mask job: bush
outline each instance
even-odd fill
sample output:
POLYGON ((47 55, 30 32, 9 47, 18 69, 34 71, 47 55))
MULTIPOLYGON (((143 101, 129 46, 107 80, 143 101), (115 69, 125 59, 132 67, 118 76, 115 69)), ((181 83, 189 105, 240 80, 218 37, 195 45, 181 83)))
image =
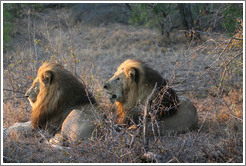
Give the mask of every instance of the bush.
POLYGON ((43 7, 39 4, 29 4, 11 3, 4 3, 3 6, 3 46, 4 52, 5 52, 8 46, 8 44, 12 39, 12 38, 14 35, 15 30, 14 26, 17 19, 20 18, 24 17, 25 12, 29 9, 30 10, 39 10, 43 7))
POLYGON ((11 40, 12 30, 13 32, 13 27, 14 17, 12 11, 11 13, 12 4, 3 4, 3 46, 4 50, 5 50, 7 46, 5 45, 11 40))
POLYGON ((170 16, 180 12, 177 9, 177 4, 170 4, 162 3, 160 4, 135 4, 132 9, 131 19, 130 17, 129 22, 131 24, 140 25, 144 25, 151 28, 157 28, 158 30, 161 34, 163 39, 168 40, 169 40, 169 34, 171 30, 173 27, 172 25, 173 23, 170 16))
POLYGON ((236 4, 232 3, 234 4, 227 4, 225 5, 225 9, 223 13, 224 17, 222 24, 222 25, 227 32, 231 35, 234 31, 235 30, 237 25, 238 25, 238 18, 242 18, 243 14, 243 4, 236 4))
POLYGON ((215 4, 217 3, 190 4, 191 15, 185 15, 179 9, 177 4, 173 4, 163 3, 157 4, 150 3, 146 4, 132 4, 132 12, 130 20, 129 18, 129 23, 137 25, 144 25, 148 27, 154 28, 158 28, 161 32, 166 31, 170 31, 174 28, 179 28, 183 29, 181 25, 186 26, 186 23, 182 23, 182 17, 188 17, 192 20, 193 24, 191 28, 194 30, 207 31, 205 32, 218 31, 225 32, 231 36, 231 33, 233 33, 236 27, 238 18, 242 19, 243 13, 243 4, 241 3, 215 4))

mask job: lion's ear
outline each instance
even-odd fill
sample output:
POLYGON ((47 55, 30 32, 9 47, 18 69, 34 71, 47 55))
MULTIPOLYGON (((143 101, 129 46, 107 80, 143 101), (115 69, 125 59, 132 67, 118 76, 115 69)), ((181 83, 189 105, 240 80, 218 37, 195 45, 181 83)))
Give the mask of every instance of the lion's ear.
POLYGON ((52 82, 53 76, 53 75, 52 71, 47 71, 44 73, 43 74, 41 78, 41 81, 44 85, 46 87, 50 86, 52 82))
POLYGON ((132 78, 133 79, 135 79, 135 75, 136 73, 134 68, 131 68, 128 72, 128 76, 132 78))
POLYGON ((135 68, 131 68, 130 70, 129 68, 128 75, 132 80, 133 80, 137 82, 138 77, 138 73, 136 69, 135 68))

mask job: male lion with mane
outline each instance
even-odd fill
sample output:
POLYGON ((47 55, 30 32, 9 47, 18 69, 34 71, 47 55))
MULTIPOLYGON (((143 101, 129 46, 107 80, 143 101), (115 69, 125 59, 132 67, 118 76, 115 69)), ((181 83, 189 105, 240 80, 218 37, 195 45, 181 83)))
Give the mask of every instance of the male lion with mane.
POLYGON ((49 141, 55 143, 61 144, 61 140, 65 139, 72 143, 77 142, 81 140, 86 139, 90 137, 92 132, 95 128, 95 118, 93 114, 93 105, 97 104, 91 93, 87 91, 85 85, 80 81, 71 73, 63 68, 63 66, 55 63, 45 63, 38 69, 38 74, 33 83, 25 95, 28 99, 32 107, 31 118, 31 124, 32 128, 39 129, 43 129, 47 131, 52 134, 56 134, 56 136, 49 141))
POLYGON ((152 102, 152 110, 157 119, 161 122, 160 128, 164 130, 181 132, 194 127, 197 125, 198 119, 196 108, 194 106, 189 100, 183 97, 178 97, 173 89, 169 87, 167 81, 156 71, 152 69, 146 64, 140 61, 128 59, 120 65, 112 78, 105 83, 104 88, 107 93, 111 95, 110 99, 112 103, 116 103, 117 110, 116 113, 116 122, 121 124, 125 123, 129 123, 129 120, 137 121, 139 117, 140 112, 133 108, 139 104, 144 104, 151 93, 156 86, 155 91, 151 98, 152 102))

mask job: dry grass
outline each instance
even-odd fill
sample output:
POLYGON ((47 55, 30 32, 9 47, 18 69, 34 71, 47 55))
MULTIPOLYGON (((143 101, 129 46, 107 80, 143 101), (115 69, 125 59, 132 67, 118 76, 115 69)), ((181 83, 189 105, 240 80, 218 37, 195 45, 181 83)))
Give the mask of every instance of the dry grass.
POLYGON ((143 157, 144 151, 141 131, 123 129, 118 133, 112 125, 111 104, 102 88, 103 82, 110 78, 120 63, 129 58, 138 59, 148 62, 150 66, 157 70, 166 78, 170 80, 172 86, 178 94, 188 97, 195 105, 198 111, 199 119, 199 126, 197 130, 185 133, 151 138, 149 150, 158 156, 155 162, 196 162, 200 163, 217 162, 225 163, 229 162, 238 163, 243 162, 243 124, 242 55, 242 46, 231 44, 230 39, 223 37, 223 35, 214 37, 206 36, 206 40, 197 45, 186 43, 182 33, 178 32, 172 35, 173 44, 165 44, 161 43, 157 32, 153 30, 121 24, 111 24, 96 26, 81 24, 70 26, 68 17, 69 11, 63 9, 51 10, 47 13, 32 13, 32 17, 27 17, 21 20, 20 32, 13 42, 14 50, 5 52, 3 62, 4 67, 3 76, 3 109, 3 127, 7 128, 15 123, 28 121, 31 109, 28 102, 24 97, 24 93, 29 87, 36 76, 37 69, 44 60, 62 63, 68 69, 83 79, 93 93, 98 102, 102 105, 101 113, 105 114, 106 118, 98 127, 98 131, 92 139, 77 145, 71 145, 62 149, 55 148, 44 142, 50 137, 43 131, 34 132, 32 136, 5 137, 3 147, 4 162, 25 163, 62 162, 71 163, 80 162, 109 163, 113 162, 118 163, 154 162, 143 157), (129 142, 135 133, 135 138, 133 144, 129 142), (54 24, 51 20, 58 20, 54 24))

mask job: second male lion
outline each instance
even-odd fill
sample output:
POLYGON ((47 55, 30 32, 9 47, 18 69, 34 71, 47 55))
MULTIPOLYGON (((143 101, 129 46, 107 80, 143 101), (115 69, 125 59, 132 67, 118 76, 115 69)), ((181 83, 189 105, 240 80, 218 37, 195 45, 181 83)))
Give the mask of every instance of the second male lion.
POLYGON ((155 92, 152 97, 154 113, 159 120, 161 120, 161 127, 165 130, 183 131, 191 128, 197 125, 198 118, 196 109, 192 103, 187 99, 182 97, 178 97, 173 89, 169 87, 166 80, 162 78, 160 74, 146 65, 145 63, 135 60, 128 59, 120 65, 112 78, 105 83, 104 87, 107 93, 111 95, 110 100, 116 103, 117 110, 116 114, 118 123, 125 123, 129 118, 133 118, 133 120, 137 120, 139 115, 134 109, 134 105, 135 106, 139 104, 144 104, 154 88, 156 84, 155 92))
POLYGON ((71 142, 76 142, 80 140, 86 139, 91 136, 91 134, 95 127, 95 118, 93 114, 93 105, 96 105, 96 102, 91 93, 87 91, 85 85, 80 81, 71 73, 63 68, 63 66, 58 64, 52 63, 45 63, 38 69, 38 74, 33 83, 25 95, 28 99, 32 107, 31 118, 31 124, 33 128, 37 128, 44 129, 48 131, 53 134, 60 133, 56 137, 60 139, 66 138, 71 142))

